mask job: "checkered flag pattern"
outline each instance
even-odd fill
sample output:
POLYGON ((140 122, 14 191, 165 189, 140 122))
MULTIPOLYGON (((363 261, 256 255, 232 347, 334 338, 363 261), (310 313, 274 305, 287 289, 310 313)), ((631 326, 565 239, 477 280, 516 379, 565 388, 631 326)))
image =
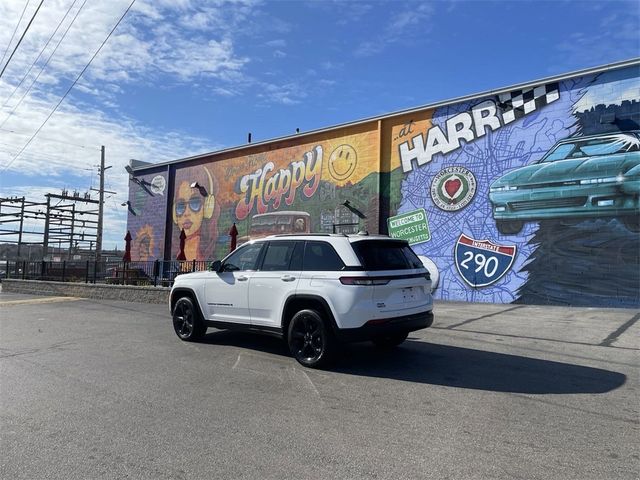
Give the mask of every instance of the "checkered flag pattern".
POLYGON ((502 116, 505 124, 510 123, 550 103, 559 99, 559 83, 551 83, 531 88, 504 93, 498 95, 498 105, 502 110, 502 116))

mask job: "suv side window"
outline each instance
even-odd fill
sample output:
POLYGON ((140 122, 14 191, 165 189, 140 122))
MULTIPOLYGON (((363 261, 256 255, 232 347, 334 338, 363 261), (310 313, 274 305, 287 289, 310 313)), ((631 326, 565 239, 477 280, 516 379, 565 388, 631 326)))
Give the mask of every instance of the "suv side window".
POLYGON ((241 247, 225 260, 223 267, 223 272, 242 271, 255 270, 257 266, 257 262, 261 251, 263 247, 264 243, 258 243, 241 247))
POLYGON ((264 258, 261 269, 261 271, 286 271, 290 269, 290 265, 295 248, 296 242, 290 241, 277 241, 275 242, 269 242, 264 258))
POLYGON ((325 242, 315 241, 306 241, 304 252, 303 269, 305 271, 338 271, 343 269, 345 265, 340 258, 331 245, 325 242))

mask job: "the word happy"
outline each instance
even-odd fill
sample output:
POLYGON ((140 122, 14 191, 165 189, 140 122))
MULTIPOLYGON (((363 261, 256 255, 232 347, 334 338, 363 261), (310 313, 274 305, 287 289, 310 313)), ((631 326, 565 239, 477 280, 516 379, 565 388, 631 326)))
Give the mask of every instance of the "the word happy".
POLYGON ((303 160, 291 162, 286 169, 275 170, 274 162, 269 162, 254 172, 243 176, 239 183, 239 193, 244 194, 244 198, 238 202, 235 213, 238 220, 243 220, 256 208, 257 213, 266 213, 270 206, 274 211, 279 208, 283 200, 289 207, 295 200, 297 191, 301 189, 305 197, 309 198, 314 195, 319 186, 321 178, 323 157, 323 151, 321 146, 316 146, 314 149, 305 153, 303 160))

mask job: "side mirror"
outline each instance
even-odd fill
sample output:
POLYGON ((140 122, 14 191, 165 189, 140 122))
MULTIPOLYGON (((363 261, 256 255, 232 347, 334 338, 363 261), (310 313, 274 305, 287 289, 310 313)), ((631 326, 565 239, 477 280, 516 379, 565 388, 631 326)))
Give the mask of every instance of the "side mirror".
POLYGON ((222 267, 222 264, 220 260, 216 260, 209 265, 209 271, 220 272, 222 267))

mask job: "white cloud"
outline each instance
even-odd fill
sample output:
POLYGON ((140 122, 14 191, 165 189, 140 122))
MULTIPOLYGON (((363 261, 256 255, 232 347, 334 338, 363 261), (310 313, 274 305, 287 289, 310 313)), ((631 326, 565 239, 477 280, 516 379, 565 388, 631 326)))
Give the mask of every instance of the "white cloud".
POLYGON ((554 72, 561 71, 571 64, 569 68, 594 66, 618 60, 622 60, 637 57, 640 50, 640 37, 638 33, 640 29, 640 18, 637 14, 637 4, 636 7, 636 14, 624 14, 617 12, 609 13, 600 20, 600 27, 594 30, 584 31, 568 30, 566 41, 558 44, 549 67, 549 71, 554 72))
MULTIPOLYGON (((119 113, 120 95, 135 85, 160 89, 177 84, 188 84, 190 89, 201 88, 212 94, 229 97, 243 95, 252 87, 259 91, 258 98, 263 104, 299 104, 309 93, 309 82, 286 81, 282 84, 264 80, 266 72, 259 79, 246 74, 250 59, 238 53, 237 38, 258 32, 262 34, 285 33, 291 28, 287 23, 275 18, 267 22, 259 10, 259 3, 247 0, 198 2, 187 0, 138 0, 73 90, 24 152, 15 158, 34 132, 40 127, 64 93, 106 37, 129 4, 131 0, 114 0, 107 2, 87 1, 59 47, 31 90, 27 90, 69 25, 83 0, 46 0, 0 83, 0 195, 15 195, 23 193, 36 197, 64 187, 86 191, 93 170, 93 186, 96 186, 95 165, 99 163, 99 145, 106 145, 107 164, 114 167, 107 172, 107 189, 119 192, 105 204, 105 244, 122 242, 126 221, 126 207, 121 207, 128 194, 128 177, 123 168, 131 158, 154 162, 179 158, 220 148, 220 144, 179 131, 153 130, 138 121, 119 113), (2 106, 37 57, 58 24, 72 5, 72 10, 25 81, 7 104, 2 106), (255 26, 259 17, 263 25, 255 26)), ((9 40, 25 4, 24 0, 5 0, 0 2, 0 56, 5 46, 13 47, 9 40)), ((31 2, 17 31, 22 32, 37 3, 31 2)), ((277 56, 286 46, 286 40, 277 38, 271 42, 277 56)))
MULTIPOLYGON (((235 2, 233 9, 219 1, 202 7, 195 2, 153 2, 149 0, 139 0, 111 37, 84 76, 85 81, 131 82, 143 80, 147 82, 160 81, 158 77, 163 74, 162 82, 167 82, 166 74, 180 82, 202 76, 225 80, 231 74, 240 72, 249 59, 236 54, 233 39, 234 27, 244 21, 250 13, 251 2, 235 2)), ((74 78, 86 64, 114 26, 129 4, 128 0, 104 2, 87 1, 51 61, 41 82, 51 84, 74 78)), ((15 85, 36 58, 67 10, 73 5, 73 0, 51 0, 44 4, 2 79, 0 94, 7 85, 15 85)), ((0 45, 7 45, 25 2, 15 0, 0 3, 0 45)), ((52 40, 39 63, 52 51, 83 2, 78 0, 52 40)), ((22 31, 35 8, 28 9, 18 31, 22 31)))
POLYGON ((291 82, 281 85, 266 83, 262 84, 262 93, 258 93, 258 97, 268 101, 268 102, 279 103, 285 105, 292 105, 300 103, 305 98, 308 96, 307 91, 299 84, 295 82, 291 82))
POLYGON ((341 63, 337 63, 330 61, 324 61, 320 63, 321 67, 326 70, 332 70, 342 68, 343 64, 341 63))
MULTIPOLYGON (((106 174, 107 189, 116 191, 117 195, 105 202, 105 242, 120 242, 126 225, 126 208, 119 205, 128 197, 128 176, 123 168, 131 158, 154 162, 173 159, 213 150, 222 147, 201 138, 191 136, 183 132, 165 132, 151 131, 131 118, 110 118, 100 111, 64 104, 54 115, 24 153, 14 160, 15 156, 30 138, 25 132, 34 132, 51 110, 51 101, 29 97, 25 107, 17 111, 10 124, 14 133, 5 129, 0 131, 0 196, 24 194, 33 201, 43 200, 42 193, 55 191, 63 187, 87 190, 91 176, 91 169, 95 173, 100 157, 99 146, 105 144, 107 164, 113 166, 106 174), (28 179, 20 185, 8 184, 7 174, 18 174, 28 179), (69 184, 69 178, 81 179, 81 184, 69 184), (12 162, 8 170, 2 168, 12 162)), ((93 174, 93 186, 97 187, 97 176, 93 174)))
POLYGON ((287 46, 286 40, 282 39, 276 39, 274 40, 268 41, 263 44, 266 46, 276 48, 283 48, 287 46))
POLYGON ((363 1, 341 0, 326 1, 314 2, 310 2, 308 7, 329 11, 337 16, 336 24, 341 26, 356 23, 362 21, 370 11, 374 8, 372 4, 363 1))
POLYGON ((212 91, 218 95, 226 97, 232 97, 240 94, 239 93, 238 91, 230 88, 216 87, 212 91))
POLYGON ((430 30, 429 22, 435 11, 433 5, 426 3, 409 3, 407 8, 401 11, 396 12, 391 15, 387 24, 380 34, 373 34, 372 38, 363 41, 355 48, 354 55, 358 57, 366 57, 376 55, 392 45, 415 37, 419 38, 430 30))

